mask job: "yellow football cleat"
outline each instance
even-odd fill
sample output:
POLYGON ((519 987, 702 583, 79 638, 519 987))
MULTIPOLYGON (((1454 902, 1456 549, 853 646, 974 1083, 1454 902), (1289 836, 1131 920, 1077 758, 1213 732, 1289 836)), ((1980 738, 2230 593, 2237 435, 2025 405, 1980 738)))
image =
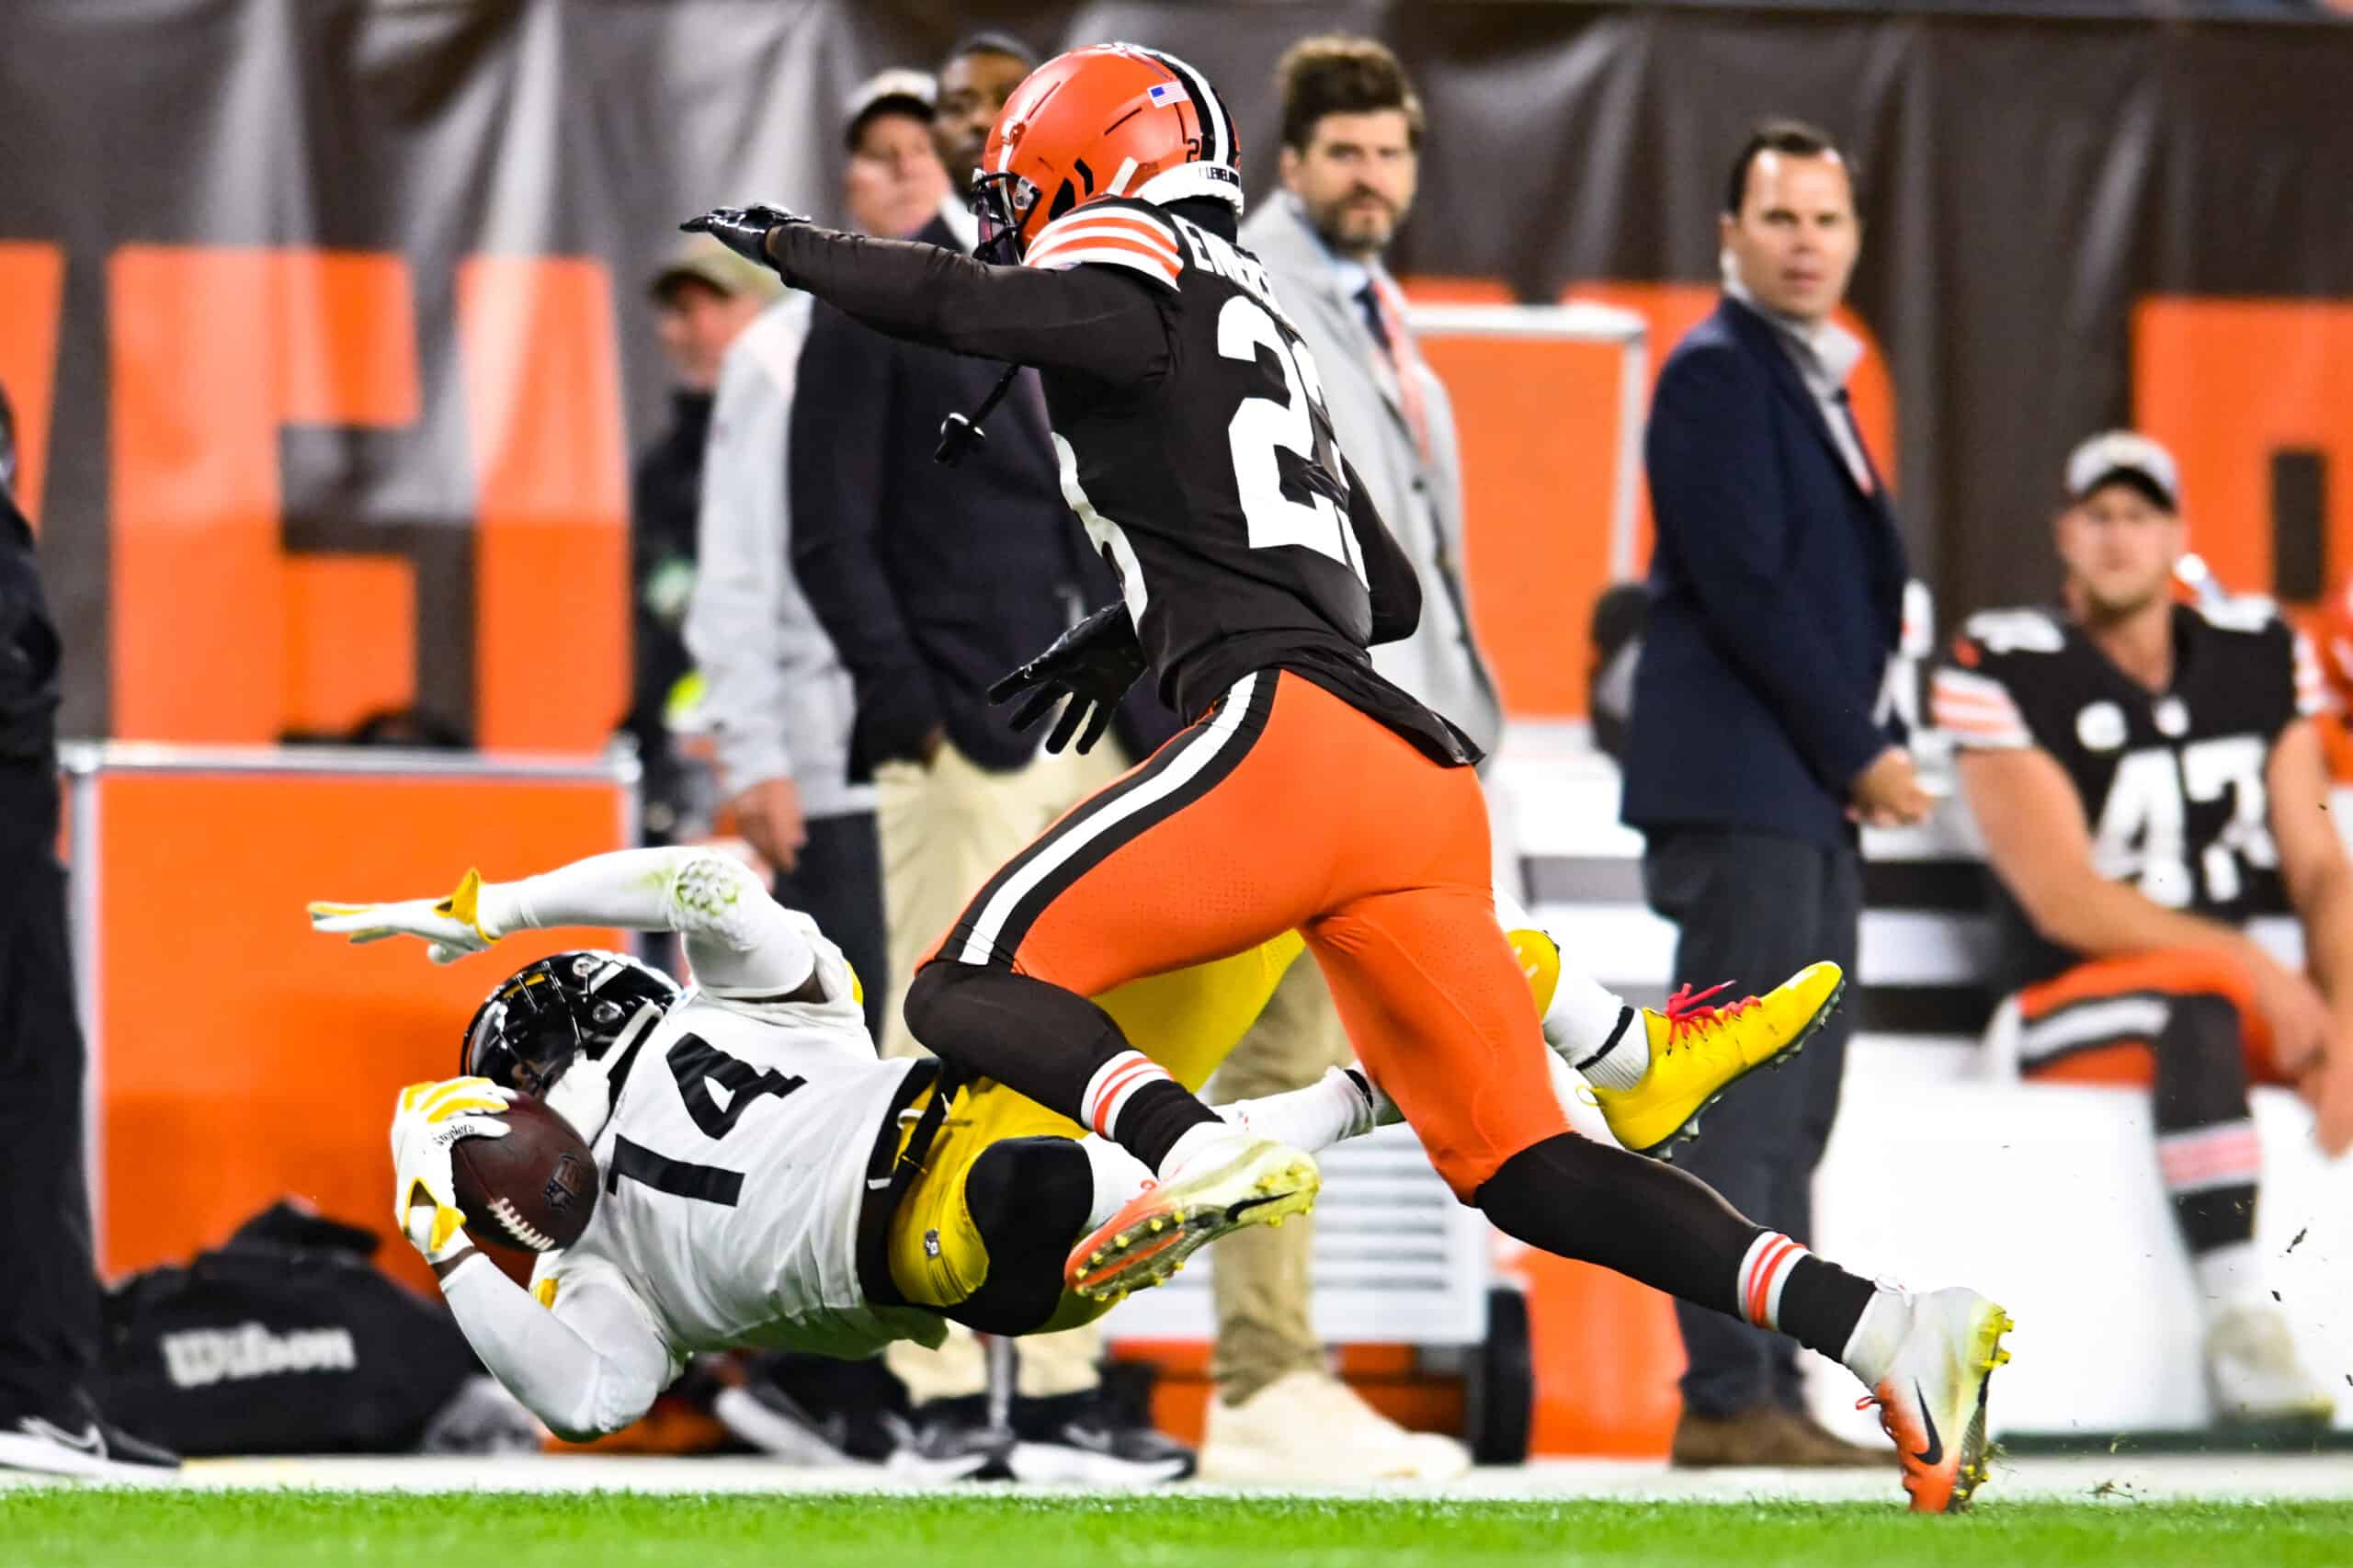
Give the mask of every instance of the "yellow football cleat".
POLYGON ((1664 1013, 1644 1009, 1642 1014, 1651 1050, 1651 1064, 1643 1078, 1630 1090, 1613 1090, 1593 1085, 1595 1098, 1613 1133, 1629 1151, 1665 1158, 1674 1141, 1696 1134, 1699 1113, 1746 1073, 1794 1052, 1830 1016, 1844 991, 1845 978, 1837 964, 1825 961, 1812 964, 1768 994, 1724 1005, 1702 1005, 1724 986, 1694 994, 1688 983, 1671 997, 1664 1013))
POLYGON ((1221 1235, 1253 1224, 1279 1225, 1285 1218, 1311 1210, 1320 1187, 1320 1174, 1313 1157, 1268 1139, 1238 1138, 1233 1149, 1214 1149, 1135 1198, 1079 1244, 1065 1262, 1065 1283, 1073 1292, 1090 1299, 1111 1300, 1163 1281, 1182 1268, 1190 1255, 1221 1235))

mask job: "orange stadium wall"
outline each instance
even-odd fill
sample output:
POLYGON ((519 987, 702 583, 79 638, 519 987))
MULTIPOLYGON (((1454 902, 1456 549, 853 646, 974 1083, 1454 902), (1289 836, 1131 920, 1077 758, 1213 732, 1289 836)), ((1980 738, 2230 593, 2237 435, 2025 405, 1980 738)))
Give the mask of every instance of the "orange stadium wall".
MULTIPOLYGON (((474 1007, 506 968, 568 946, 613 946, 619 932, 528 933, 502 943, 494 956, 436 967, 414 941, 353 947, 310 931, 307 902, 415 897, 448 890, 471 864, 495 881, 632 842, 634 771, 587 759, 577 765, 472 763, 395 754, 176 753, 161 748, 92 748, 74 754, 68 812, 81 990, 91 1046, 92 1168, 98 1263, 107 1277, 186 1258, 272 1200, 292 1195, 333 1216, 390 1233, 389 1109, 401 1085, 455 1074, 462 1030, 474 1007)), ((379 1261, 411 1285, 430 1289, 429 1276, 404 1244, 387 1244, 379 1261)))

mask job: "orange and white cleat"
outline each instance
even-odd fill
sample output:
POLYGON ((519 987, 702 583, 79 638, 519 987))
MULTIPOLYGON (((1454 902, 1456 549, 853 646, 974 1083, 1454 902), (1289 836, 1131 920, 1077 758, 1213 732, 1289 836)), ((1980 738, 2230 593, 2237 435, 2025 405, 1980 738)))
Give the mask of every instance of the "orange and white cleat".
POLYGON ((1320 1188, 1320 1171, 1312 1156, 1272 1140, 1239 1133, 1203 1151, 1200 1156, 1134 1198, 1077 1245, 1065 1265, 1065 1282, 1074 1294, 1097 1300, 1111 1300, 1165 1280, 1196 1251, 1222 1235, 1251 1225, 1279 1225, 1285 1219, 1311 1211, 1320 1188))
POLYGON ((2015 1324, 2002 1307, 1970 1290, 1953 1288, 1905 1297, 1911 1319, 1884 1377, 1859 1404, 1878 1404, 1881 1424, 1896 1446, 1912 1512, 1961 1513, 1988 1475, 1987 1390, 1993 1371, 2011 1358, 2000 1340, 2015 1324))

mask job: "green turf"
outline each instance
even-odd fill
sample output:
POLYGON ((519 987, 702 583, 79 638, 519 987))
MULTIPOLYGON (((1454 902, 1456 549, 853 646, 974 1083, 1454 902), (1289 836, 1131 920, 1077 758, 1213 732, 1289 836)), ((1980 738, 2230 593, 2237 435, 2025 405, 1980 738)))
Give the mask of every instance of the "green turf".
POLYGON ((1914 1518, 1883 1506, 1250 1499, 1171 1495, 1131 1499, 1029 1496, 383 1494, 21 1490, 0 1493, 0 1563, 17 1568, 273 1568, 292 1563, 383 1564, 403 1568, 601 1568, 605 1564, 694 1568, 892 1568, 971 1562, 1025 1568, 1150 1568, 1195 1563, 1225 1568, 1466 1568, 1520 1563, 1898 1568, 1911 1563, 2026 1568, 2040 1564, 2333 1565, 2353 1562, 2353 1504, 1988 1503, 1965 1518, 1914 1518))

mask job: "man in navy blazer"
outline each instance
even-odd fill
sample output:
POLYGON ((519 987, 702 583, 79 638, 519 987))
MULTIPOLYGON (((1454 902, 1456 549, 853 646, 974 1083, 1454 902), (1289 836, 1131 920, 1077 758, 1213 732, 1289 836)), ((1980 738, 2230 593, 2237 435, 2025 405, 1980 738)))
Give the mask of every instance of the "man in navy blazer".
MULTIPOLYGON (((1626 749, 1622 818, 1647 835, 1643 881, 1651 906, 1680 926, 1676 975, 1702 986, 1727 980, 1731 997, 1762 992, 1804 963, 1827 958, 1854 971, 1862 889, 1857 824, 1917 822, 1930 807, 1897 732, 1879 715, 1885 672, 1898 640, 1906 561, 1882 482, 1861 441, 1844 389, 1862 346, 1832 321, 1859 249, 1850 165, 1825 135, 1792 121, 1760 125, 1734 162, 1721 221, 1726 297, 1669 355, 1654 394, 1644 453, 1656 527, 1649 609, 1626 749)), ((1753 1074, 1733 1088, 1683 1161, 1738 1209, 1801 1241, 1811 1240, 1811 1182, 1835 1116, 1847 1030, 1842 1014, 1780 1073, 1753 1074)), ((1792 1347, 1722 1316, 1684 1309, 1679 1317, 1689 1360, 1673 1455, 1677 1464, 1883 1464, 1886 1457, 1838 1442, 1806 1415, 1792 1347)))

